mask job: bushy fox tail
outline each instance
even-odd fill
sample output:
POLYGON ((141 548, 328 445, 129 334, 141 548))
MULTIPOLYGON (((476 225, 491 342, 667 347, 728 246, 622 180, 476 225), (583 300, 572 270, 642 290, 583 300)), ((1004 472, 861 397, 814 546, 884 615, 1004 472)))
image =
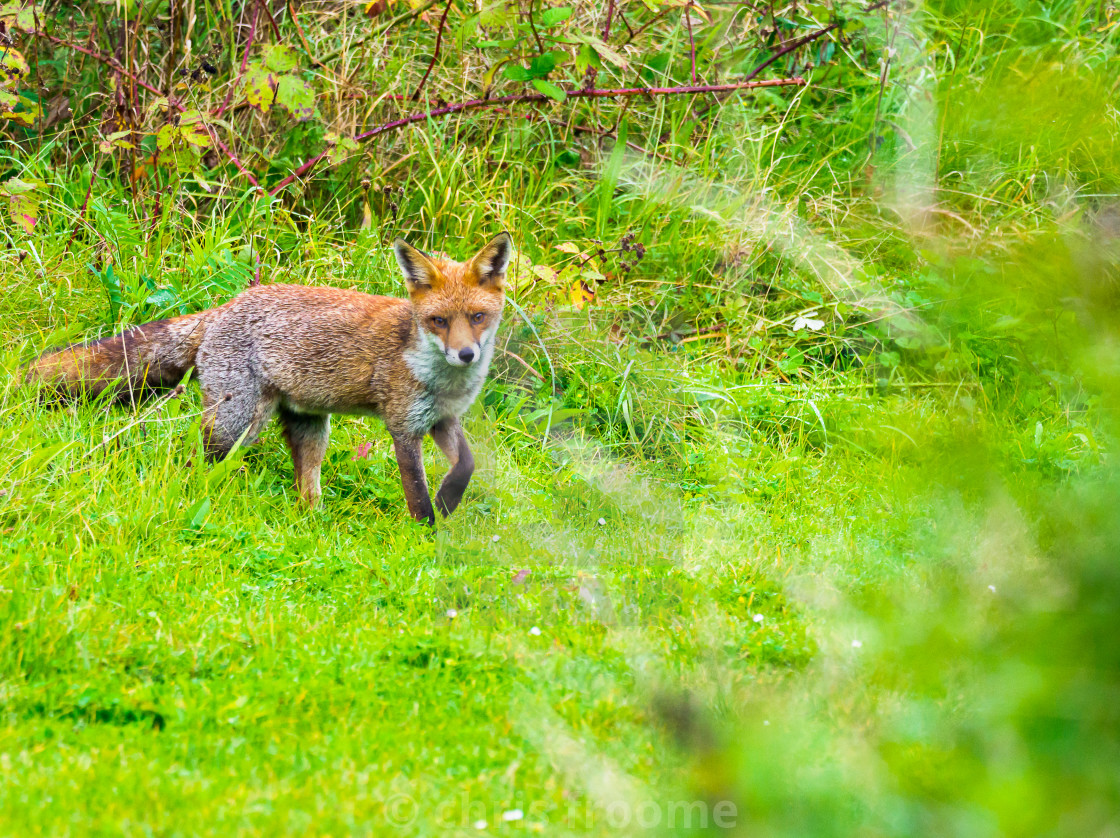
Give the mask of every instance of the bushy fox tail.
POLYGON ((153 322, 134 327, 118 335, 45 352, 24 367, 24 383, 41 382, 67 396, 97 395, 109 388, 119 388, 122 400, 134 401, 146 392, 156 392, 175 387, 194 363, 211 312, 204 312, 153 322))

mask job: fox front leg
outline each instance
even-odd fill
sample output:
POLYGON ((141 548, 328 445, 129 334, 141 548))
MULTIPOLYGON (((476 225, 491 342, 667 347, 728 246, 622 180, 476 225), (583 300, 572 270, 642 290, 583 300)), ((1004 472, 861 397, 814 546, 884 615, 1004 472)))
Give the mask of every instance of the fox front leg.
POLYGON ((436 496, 436 507, 445 517, 451 514, 459 504, 472 476, 474 468, 474 460, 459 420, 454 418, 442 420, 433 427, 430 433, 433 439, 449 461, 451 467, 441 484, 436 496))
POLYGON ((416 521, 434 526, 435 517, 427 485, 422 456, 422 437, 401 434, 393 436, 395 454, 400 472, 404 492, 410 513, 416 521))

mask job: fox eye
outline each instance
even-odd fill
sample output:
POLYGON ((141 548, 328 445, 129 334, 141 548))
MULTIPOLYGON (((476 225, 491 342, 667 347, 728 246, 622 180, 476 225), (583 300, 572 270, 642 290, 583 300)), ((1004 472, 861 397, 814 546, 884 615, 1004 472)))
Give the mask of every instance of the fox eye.
POLYGON ((434 316, 430 318, 430 322, 435 326, 441 328, 446 326, 447 322, 446 318, 438 316, 434 316))
POLYGON ((485 317, 485 314, 481 312, 471 314, 471 322, 475 324, 482 323, 485 317))

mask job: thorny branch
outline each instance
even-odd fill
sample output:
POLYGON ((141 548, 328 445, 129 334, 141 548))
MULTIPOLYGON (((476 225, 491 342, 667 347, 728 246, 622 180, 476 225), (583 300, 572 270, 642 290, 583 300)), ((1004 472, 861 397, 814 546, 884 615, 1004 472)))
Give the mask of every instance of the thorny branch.
MULTIPOLYGON (((782 79, 740 82, 718 85, 704 85, 673 87, 616 88, 608 89, 583 89, 566 91, 566 98, 609 98, 648 95, 680 95, 782 86, 802 86, 807 82, 801 77, 782 79)), ((433 118, 470 110, 483 109, 518 103, 551 101, 550 97, 540 93, 525 93, 487 99, 477 99, 447 105, 394 120, 357 135, 353 139, 359 142, 368 140, 384 133, 433 118)), ((330 153, 329 149, 308 160, 269 191, 269 195, 275 195, 291 183, 307 174, 330 153)))

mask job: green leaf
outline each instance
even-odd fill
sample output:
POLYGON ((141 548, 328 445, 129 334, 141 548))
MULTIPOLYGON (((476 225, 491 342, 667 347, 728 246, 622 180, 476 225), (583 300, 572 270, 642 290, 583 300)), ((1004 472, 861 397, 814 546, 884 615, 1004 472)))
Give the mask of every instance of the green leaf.
POLYGON ((122 302, 120 283, 114 271, 110 263, 103 272, 99 271, 92 265, 87 266, 106 291, 109 304, 111 322, 116 322, 122 302))
POLYGON ((179 298, 175 292, 169 289, 160 289, 148 296, 145 300, 146 304, 160 308, 167 308, 178 304, 179 298))
POLYGON ((201 114, 197 111, 190 110, 185 112, 180 116, 179 125, 179 135, 188 144, 202 148, 210 148, 212 141, 210 134, 201 114))
POLYGON ((563 54, 556 51, 551 51, 538 55, 534 56, 530 64, 529 72, 533 78, 541 78, 546 76, 554 70, 563 54))
POLYGON ((266 69, 261 64, 253 62, 249 65, 244 77, 244 94, 249 105, 259 110, 263 113, 268 113, 276 102, 277 95, 278 79, 276 75, 266 69))
POLYGON ((350 136, 341 136, 333 132, 329 132, 323 137, 331 148, 329 158, 332 165, 336 166, 340 164, 351 154, 360 149, 360 144, 350 136))
POLYGON ((532 84, 536 89, 539 92, 558 102, 563 103, 566 99, 567 95, 565 91, 556 85, 542 79, 533 79, 532 84))
POLYGON ((276 94, 276 103, 280 106, 299 122, 304 122, 312 118, 315 114, 315 91, 309 83, 291 73, 280 78, 276 94))
POLYGON ((584 42, 580 47, 575 62, 575 66, 576 72, 579 77, 583 77, 589 68, 593 68, 597 70, 602 70, 602 62, 593 48, 584 42))
POLYGON ((10 28, 15 28, 27 33, 35 32, 35 18, 34 3, 26 2, 26 0, 14 0, 14 2, 5 2, 0 8, 0 20, 10 28))
POLYGON ((519 65, 510 63, 503 66, 503 75, 508 79, 522 82, 529 81, 533 78, 533 74, 525 68, 519 65))
POLYGON ((594 50, 597 55, 614 65, 622 69, 627 69, 629 66, 627 59, 620 53, 601 39, 593 35, 582 34, 575 37, 594 50))
POLYGON ((209 513, 211 506, 211 500, 207 497, 205 497, 188 508, 183 515, 183 521, 185 528, 197 530, 201 527, 209 513))
POLYGON ((28 233, 32 232, 39 219, 39 207, 40 201, 38 192, 46 185, 42 182, 36 181, 26 181, 13 177, 0 185, 0 192, 9 196, 8 207, 10 217, 28 233))
POLYGON ((187 172, 197 168, 202 154, 196 147, 177 145, 161 150, 157 157, 157 164, 174 169, 179 172, 187 172))
POLYGON ((34 181, 25 181, 17 177, 12 177, 0 185, 0 192, 11 196, 15 196, 31 192, 43 186, 42 182, 34 181))
POLYGON ((788 374, 794 372, 802 366, 804 361, 804 354, 798 349, 795 348, 788 351, 786 357, 779 360, 778 366, 781 371, 788 374))
POLYGON ((165 124, 156 132, 156 140, 157 148, 161 151, 169 149, 179 137, 179 132, 177 127, 169 124, 165 124))
POLYGON ((541 15, 541 22, 544 27, 552 27, 570 18, 574 10, 570 7, 547 8, 541 15))
POLYGON ((482 8, 479 13, 479 24, 484 27, 491 28, 502 26, 509 18, 511 14, 508 3, 503 0, 497 0, 494 2, 490 3, 482 8))
POLYGON ((278 73, 288 72, 296 68, 299 64, 299 57, 297 51, 292 47, 281 44, 265 45, 262 54, 262 61, 267 68, 278 73))
POLYGON ((32 233, 39 219, 39 202, 34 193, 29 192, 24 194, 14 195, 9 199, 9 213, 12 219, 28 233, 32 233))
POLYGON ((555 161, 556 165, 565 167, 578 166, 581 161, 580 155, 576 152, 566 148, 555 157, 555 161))

